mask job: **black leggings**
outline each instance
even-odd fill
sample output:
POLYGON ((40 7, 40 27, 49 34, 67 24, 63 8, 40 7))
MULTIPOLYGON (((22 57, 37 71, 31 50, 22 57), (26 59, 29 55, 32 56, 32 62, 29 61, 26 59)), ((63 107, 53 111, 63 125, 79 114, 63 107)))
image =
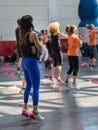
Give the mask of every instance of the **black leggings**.
POLYGON ((77 76, 77 74, 79 67, 79 61, 78 56, 68 56, 69 64, 69 69, 67 73, 68 74, 70 75, 73 71, 73 75, 76 76, 77 76))

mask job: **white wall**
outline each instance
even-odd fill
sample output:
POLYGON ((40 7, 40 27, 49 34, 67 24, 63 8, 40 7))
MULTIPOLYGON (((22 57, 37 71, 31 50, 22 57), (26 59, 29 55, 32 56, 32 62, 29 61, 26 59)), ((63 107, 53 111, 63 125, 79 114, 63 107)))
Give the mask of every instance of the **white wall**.
POLYGON ((61 27, 63 31, 65 30, 65 26, 68 24, 74 24, 78 26, 79 21, 78 12, 78 8, 79 0, 58 0, 58 20, 61 24, 61 27))
POLYGON ((36 30, 39 30, 43 28, 47 28, 46 27, 48 23, 48 0, 0 0, 0 35, 1 35, 3 40, 10 40, 15 39, 15 35, 14 32, 17 25, 17 22, 16 22, 18 18, 24 15, 29 14, 33 16, 34 20, 34 25, 36 28, 36 30))
MULTIPOLYGON (((0 0, 0 39, 2 35, 2 40, 15 40, 15 29, 17 25, 17 19, 22 16, 28 14, 32 15, 34 19, 34 25, 36 30, 40 31, 42 29, 46 29, 49 22, 49 0, 0 0)), ((78 4, 79 0, 56 0, 58 8, 57 6, 58 12, 57 10, 58 21, 60 22, 62 30, 64 30, 66 24, 71 23, 71 24, 75 24, 77 25, 79 21, 78 14, 78 4)))
POLYGON ((58 4, 57 0, 49 0, 49 22, 56 21, 58 21, 58 4))

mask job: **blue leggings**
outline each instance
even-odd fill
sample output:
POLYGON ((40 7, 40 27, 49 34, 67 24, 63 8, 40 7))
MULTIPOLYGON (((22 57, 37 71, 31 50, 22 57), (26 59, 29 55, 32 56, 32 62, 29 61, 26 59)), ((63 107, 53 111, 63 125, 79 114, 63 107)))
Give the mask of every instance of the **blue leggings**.
POLYGON ((24 75, 26 82, 26 88, 24 94, 24 103, 28 103, 28 101, 30 93, 31 87, 33 88, 32 98, 33 104, 34 105, 38 105, 39 98, 39 94, 40 82, 40 71, 38 63, 38 59, 36 58, 23 58, 22 61, 22 67, 24 74, 24 75))

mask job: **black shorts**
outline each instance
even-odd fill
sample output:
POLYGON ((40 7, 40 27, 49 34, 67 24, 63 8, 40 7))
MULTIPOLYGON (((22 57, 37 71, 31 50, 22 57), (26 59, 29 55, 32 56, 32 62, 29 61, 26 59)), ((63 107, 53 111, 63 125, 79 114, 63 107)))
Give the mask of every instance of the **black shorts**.
POLYGON ((51 52, 51 56, 53 59, 53 63, 54 67, 61 66, 63 65, 63 56, 61 51, 53 51, 51 52))
POLYGON ((89 46, 90 57, 91 59, 95 58, 96 60, 97 54, 97 50, 96 45, 92 46, 89 46))

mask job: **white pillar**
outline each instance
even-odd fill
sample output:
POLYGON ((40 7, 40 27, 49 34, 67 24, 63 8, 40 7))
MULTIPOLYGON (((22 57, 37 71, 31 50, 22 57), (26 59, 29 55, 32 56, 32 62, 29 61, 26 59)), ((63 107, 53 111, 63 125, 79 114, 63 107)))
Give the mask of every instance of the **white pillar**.
POLYGON ((57 6, 57 0, 49 0, 49 23, 52 21, 57 21, 58 19, 57 6))

